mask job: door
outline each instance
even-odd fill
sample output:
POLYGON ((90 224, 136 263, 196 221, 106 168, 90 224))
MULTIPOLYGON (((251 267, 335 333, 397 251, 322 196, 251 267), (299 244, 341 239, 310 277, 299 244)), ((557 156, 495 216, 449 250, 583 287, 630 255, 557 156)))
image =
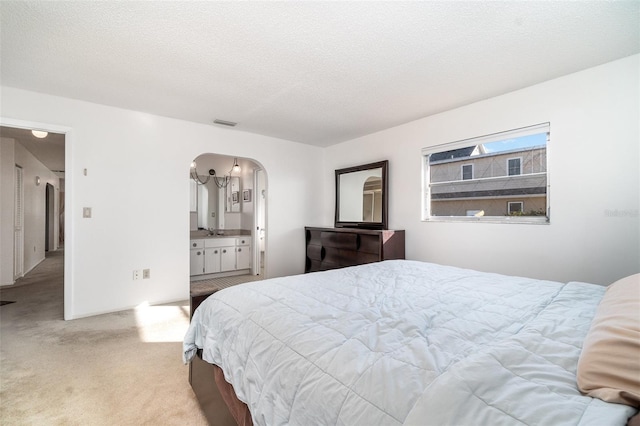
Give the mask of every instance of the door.
POLYGON ((51 251, 56 250, 55 237, 55 190, 53 185, 47 183, 46 186, 45 205, 46 209, 45 216, 46 214, 45 225, 45 251, 51 251))
POLYGON ((14 276, 14 280, 23 276, 24 274, 24 211, 23 200, 24 196, 23 177, 23 171, 21 167, 16 164, 15 169, 14 194, 14 276))

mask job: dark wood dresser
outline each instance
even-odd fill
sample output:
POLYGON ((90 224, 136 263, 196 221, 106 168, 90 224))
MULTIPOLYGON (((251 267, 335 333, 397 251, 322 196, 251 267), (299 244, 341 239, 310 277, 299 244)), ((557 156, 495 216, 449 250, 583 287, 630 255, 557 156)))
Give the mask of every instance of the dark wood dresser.
POLYGON ((405 230, 374 230, 351 228, 327 228, 305 227, 306 241, 306 258, 305 273, 332 269, 392 259, 405 259, 405 230))

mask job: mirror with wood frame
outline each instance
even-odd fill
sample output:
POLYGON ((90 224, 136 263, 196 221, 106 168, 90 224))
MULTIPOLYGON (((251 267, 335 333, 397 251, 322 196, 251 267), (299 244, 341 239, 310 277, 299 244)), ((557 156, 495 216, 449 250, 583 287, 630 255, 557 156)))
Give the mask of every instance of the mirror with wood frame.
POLYGON ((335 227, 349 227, 371 229, 387 229, 388 219, 388 160, 335 170, 336 194, 335 217, 335 227))

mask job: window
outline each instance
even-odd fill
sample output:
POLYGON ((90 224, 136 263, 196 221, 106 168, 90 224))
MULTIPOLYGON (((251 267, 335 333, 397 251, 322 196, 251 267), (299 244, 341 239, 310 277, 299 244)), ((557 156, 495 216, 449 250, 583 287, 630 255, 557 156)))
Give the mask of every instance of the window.
POLYGON ((521 215, 523 212, 523 204, 525 204, 521 201, 517 201, 519 202, 508 202, 507 205, 507 213, 510 215, 521 215))
POLYGON ((462 180, 469 180, 473 179, 473 164, 464 164, 466 165, 462 165, 462 180))
POLYGON ((517 175, 521 175, 521 158, 511 158, 507 160, 508 175, 511 176, 517 175))
POLYGON ((423 148, 423 221, 469 221, 515 223, 549 223, 549 188, 547 164, 547 153, 550 131, 549 122, 539 125, 423 148))

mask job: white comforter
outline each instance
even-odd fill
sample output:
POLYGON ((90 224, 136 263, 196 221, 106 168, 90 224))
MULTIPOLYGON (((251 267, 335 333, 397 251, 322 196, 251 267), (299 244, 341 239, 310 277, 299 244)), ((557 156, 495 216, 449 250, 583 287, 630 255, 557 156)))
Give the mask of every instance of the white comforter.
POLYGON ((203 348, 203 359, 223 368, 226 380, 233 385, 239 399, 247 403, 256 425, 396 425, 491 425, 512 424, 543 425, 623 425, 634 409, 582 396, 576 388, 575 373, 581 345, 605 288, 586 283, 560 283, 490 274, 414 261, 387 261, 338 270, 274 279, 237 286, 214 293, 196 311, 184 341, 184 362, 191 360, 197 348, 203 348))

